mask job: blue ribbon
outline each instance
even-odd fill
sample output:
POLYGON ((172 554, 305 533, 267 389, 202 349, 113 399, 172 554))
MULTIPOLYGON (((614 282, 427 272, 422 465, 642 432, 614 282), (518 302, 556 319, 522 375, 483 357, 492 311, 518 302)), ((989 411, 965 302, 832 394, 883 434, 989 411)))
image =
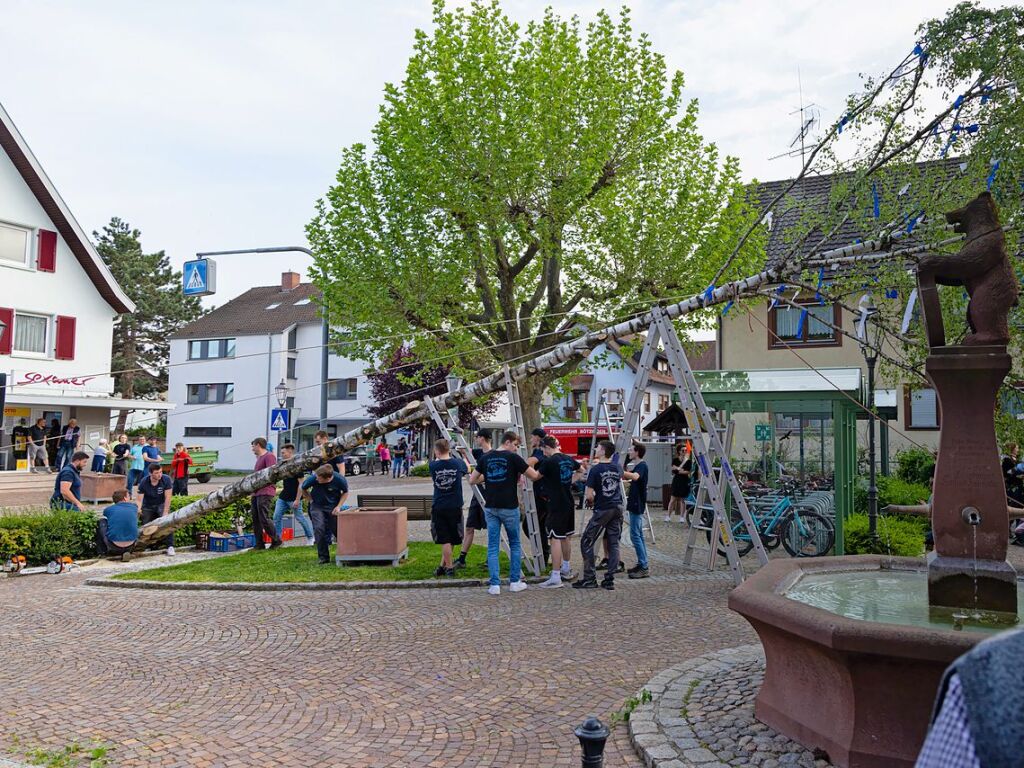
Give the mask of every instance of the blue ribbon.
POLYGON ((841 134, 845 125, 849 122, 849 114, 847 113, 842 117, 838 126, 838 133, 841 134))
POLYGON ((973 134, 979 132, 979 125, 977 123, 967 126, 965 130, 969 134, 973 134))
POLYGON ((824 282, 825 270, 824 266, 819 268, 818 278, 815 297, 820 305, 824 305, 825 303, 824 297, 821 295, 820 290, 824 282))
POLYGON ((873 181, 872 186, 873 210, 873 215, 875 219, 878 219, 880 215, 880 198, 878 193, 876 184, 873 181))
POLYGON ((965 98, 961 95, 962 96, 958 96, 954 102, 953 107, 958 110, 963 104, 965 98))
POLYGON ((885 295, 887 299, 894 299, 898 298, 898 290, 895 288, 887 288, 885 295))
POLYGON ((722 317, 726 315, 732 307, 734 303, 732 299, 726 303, 721 313, 722 317))
POLYGON ((703 303, 705 304, 709 303, 713 300, 713 296, 715 288, 714 284, 710 284, 707 288, 704 293, 703 298, 703 303))
POLYGON ((989 102, 991 98, 992 87, 987 85, 982 88, 983 93, 981 99, 981 104, 983 105, 989 102))
MULTIPOLYGON (((996 174, 999 169, 1001 161, 997 159, 992 165, 992 167, 986 181, 988 191, 991 190, 996 176, 996 174)), ((1022 188, 1024 188, 1024 184, 1022 184, 1022 188)))
MULTIPOLYGON (((782 284, 775 290, 776 296, 782 295, 786 289, 786 284, 782 284)), ((778 299, 774 297, 772 301, 769 309, 774 309, 778 304, 778 299)))
POLYGON ((808 310, 802 309, 799 317, 796 338, 803 338, 803 331, 806 319, 808 314, 808 310))
POLYGON ((924 51, 923 47, 921 43, 917 43, 913 50, 913 54, 920 57, 924 55, 924 51))
POLYGON ((907 234, 911 234, 916 226, 918 222, 918 216, 914 215, 916 216, 912 216, 907 224, 906 229, 907 234))

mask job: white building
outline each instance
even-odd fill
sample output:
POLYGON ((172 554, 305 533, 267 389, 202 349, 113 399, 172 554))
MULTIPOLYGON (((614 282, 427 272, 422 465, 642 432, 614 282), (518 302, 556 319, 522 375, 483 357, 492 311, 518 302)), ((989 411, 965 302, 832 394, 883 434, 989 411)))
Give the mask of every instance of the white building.
MULTIPOLYGON (((218 468, 250 469, 254 461, 249 445, 256 436, 267 436, 276 445, 289 439, 301 449, 311 447, 313 434, 320 428, 322 324, 317 312, 319 292, 311 283, 301 283, 298 273, 285 272, 280 285, 255 287, 178 331, 171 337, 168 400, 177 406, 168 414, 168 445, 177 442, 219 451, 218 468), (270 413, 279 406, 275 390, 283 380, 288 390, 286 406, 292 410, 292 431, 279 434, 271 430, 270 413)), ((329 358, 327 390, 328 410, 325 429, 332 437, 368 422, 367 407, 373 403, 363 371, 366 364, 331 354, 329 358)))
POLYGON ((0 238, 0 370, 8 375, 0 442, 0 470, 14 469, 24 455, 12 441, 12 431, 24 421, 29 426, 39 417, 62 424, 75 417, 81 428, 80 447, 87 447, 108 436, 112 410, 167 407, 150 401, 128 401, 112 397, 111 342, 119 315, 134 311, 134 305, 116 282, 5 111, 0 105, 0 238))

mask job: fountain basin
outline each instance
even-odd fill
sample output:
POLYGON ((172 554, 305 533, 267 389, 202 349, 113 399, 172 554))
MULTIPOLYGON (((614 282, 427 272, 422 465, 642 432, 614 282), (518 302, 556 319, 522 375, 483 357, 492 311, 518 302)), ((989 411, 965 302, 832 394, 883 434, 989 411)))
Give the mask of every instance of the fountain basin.
MULTIPOLYGON (((872 574, 915 575, 923 594, 927 594, 927 569, 921 559, 874 556, 849 556, 826 558, 773 560, 735 589, 729 597, 729 607, 744 617, 758 633, 766 655, 765 679, 755 704, 755 717, 811 749, 823 749, 835 765, 862 768, 913 766, 926 732, 939 681, 948 664, 987 636, 985 632, 941 626, 900 624, 890 615, 887 623, 842 615, 788 596, 804 578, 821 581, 826 576, 840 582, 872 574)), ((814 602, 813 589, 805 589, 803 598, 814 602)))

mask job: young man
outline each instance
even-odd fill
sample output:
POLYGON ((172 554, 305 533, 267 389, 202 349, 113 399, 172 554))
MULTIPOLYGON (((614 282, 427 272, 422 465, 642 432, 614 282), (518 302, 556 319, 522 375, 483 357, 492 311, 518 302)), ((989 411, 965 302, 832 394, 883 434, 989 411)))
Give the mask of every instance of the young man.
POLYGON ((85 511, 81 501, 81 479, 80 475, 89 460, 89 455, 79 450, 71 455, 68 462, 59 472, 56 479, 53 493, 50 500, 51 507, 55 509, 85 511))
MULTIPOLYGON (((264 533, 271 539, 270 548, 275 549, 282 545, 282 541, 272 521, 271 504, 276 494, 276 487, 272 483, 254 492, 251 499, 251 511, 253 532, 255 536, 255 550, 260 551, 265 549, 264 533)), ((251 441, 252 452, 257 457, 253 471, 257 472, 272 467, 276 464, 276 456, 267 450, 267 442, 265 438, 259 437, 251 441)))
POLYGON ((143 451, 146 446, 146 441, 144 437, 140 436, 130 450, 131 462, 127 478, 127 487, 130 499, 134 497, 134 490, 143 478, 145 469, 145 463, 143 451))
POLYGON ((156 444, 157 439, 154 435, 147 438, 148 444, 144 445, 142 449, 143 460, 145 469, 154 464, 162 464, 162 457, 156 444))
POLYGON ((403 473, 407 474, 406 462, 408 457, 408 446, 404 437, 401 437, 392 455, 392 474, 393 478, 403 477, 403 473))
POLYGON ((55 464, 58 470, 63 469, 71 459, 78 445, 80 434, 80 429, 75 418, 71 418, 61 433, 57 456, 55 464))
POLYGON ((338 515, 343 507, 348 496, 348 485, 345 477, 334 471, 328 463, 317 468, 316 472, 306 478, 301 487, 304 499, 309 503, 311 516, 314 528, 319 564, 326 564, 330 562, 329 546, 334 536, 334 517, 338 515))
POLYGON ((462 478, 468 473, 468 468, 463 459, 451 456, 450 445, 446 439, 437 439, 434 445, 435 459, 429 462, 429 470, 433 485, 433 495, 431 513, 431 533, 434 542, 442 546, 442 556, 441 563, 435 572, 435 576, 454 576, 455 572, 452 560, 452 546, 461 543, 463 536, 462 514, 463 498, 462 478))
POLYGON ((27 456, 30 469, 33 473, 37 472, 36 459, 41 460, 44 472, 52 472, 48 459, 46 444, 47 434, 45 418, 39 418, 29 430, 29 439, 27 456))
POLYGON ((536 466, 543 479, 537 487, 543 487, 547 499, 546 536, 550 541, 552 567, 549 579, 539 586, 546 588, 561 588, 564 579, 570 578, 571 537, 575 534, 575 506, 572 490, 573 479, 582 466, 574 459, 560 452, 557 440, 552 436, 546 436, 541 440, 544 459, 536 466))
POLYGON ((123 476, 127 475, 130 456, 131 448, 126 435, 121 434, 112 449, 114 457, 113 466, 113 473, 123 476))
MULTIPOLYGON (((327 462, 332 468, 332 470, 343 476, 346 474, 346 466, 343 456, 337 455, 327 460, 327 462)), ((321 448, 330 442, 330 437, 327 432, 323 430, 318 430, 314 436, 314 442, 316 446, 321 448)))
MULTIPOLYGON (((301 526, 308 544, 315 545, 313 527, 309 518, 303 511, 302 500, 299 490, 300 479, 296 477, 289 477, 282 480, 282 490, 276 501, 273 517, 273 523, 279 539, 281 537, 283 516, 291 509, 295 519, 301 526)), ((281 446, 281 461, 287 461, 293 458, 295 450, 295 446, 289 442, 281 446)))
POLYGON ((189 467, 194 464, 183 443, 179 442, 175 444, 171 465, 173 482, 173 495, 188 495, 188 489, 189 467))
POLYGON ((117 489, 112 494, 112 504, 103 510, 102 516, 98 521, 96 542, 99 553, 105 555, 123 555, 131 550, 137 540, 139 535, 137 506, 126 500, 128 495, 126 489, 117 489))
POLYGON ((613 443, 604 439, 598 443, 594 464, 588 473, 586 495, 593 505, 593 513, 581 537, 581 549, 584 561, 584 572, 581 579, 573 583, 573 587, 579 589, 597 588, 594 547, 598 539, 603 533, 608 555, 608 569, 600 585, 603 589, 614 590, 614 576, 619 564, 619 546, 624 508, 621 483, 624 473, 617 463, 611 461, 615 451, 613 443))
POLYGON ((637 556, 637 565, 627 571, 629 579, 649 578, 649 565, 643 531, 646 507, 649 470, 644 458, 647 449, 643 444, 635 443, 630 447, 631 472, 623 474, 631 480, 626 507, 629 514, 629 529, 631 541, 637 556))
POLYGON ((510 550, 510 592, 518 592, 526 589, 528 585, 522 580, 521 567, 522 551, 519 532, 519 505, 518 492, 519 478, 524 474, 533 481, 540 480, 540 474, 526 463, 516 450, 519 442, 518 435, 513 431, 507 431, 503 434, 501 447, 482 456, 470 480, 471 484, 487 483, 484 492, 486 505, 485 514, 488 535, 487 560, 489 575, 489 595, 500 595, 499 549, 501 529, 505 528, 510 550))
MULTIPOLYGON (((163 474, 162 467, 159 463, 150 463, 147 474, 139 483, 138 488, 137 505, 141 514, 143 526, 162 516, 169 515, 172 495, 172 483, 170 478, 163 474)), ((175 554, 173 532, 156 546, 160 547, 166 546, 166 552, 170 557, 175 554)))
MULTIPOLYGON (((544 533, 547 529, 548 499, 543 482, 534 486, 534 498, 536 505, 538 522, 545 564, 550 558, 550 546, 548 538, 544 533)), ((547 435, 545 430, 541 428, 535 428, 530 434, 530 456, 527 460, 528 464, 536 469, 538 464, 545 459, 545 455, 542 444, 547 435)), ((524 517, 522 524, 524 533, 528 533, 527 522, 524 517)))
MULTIPOLYGON (((473 544, 475 531, 486 529, 486 522, 484 516, 484 510, 477 499, 475 494, 473 494, 466 520, 464 537, 461 545, 460 554, 453 564, 456 569, 465 568, 467 555, 473 544)), ((481 429, 476 434, 475 438, 476 446, 472 449, 474 463, 478 463, 483 456, 492 450, 491 434, 489 430, 481 429)))

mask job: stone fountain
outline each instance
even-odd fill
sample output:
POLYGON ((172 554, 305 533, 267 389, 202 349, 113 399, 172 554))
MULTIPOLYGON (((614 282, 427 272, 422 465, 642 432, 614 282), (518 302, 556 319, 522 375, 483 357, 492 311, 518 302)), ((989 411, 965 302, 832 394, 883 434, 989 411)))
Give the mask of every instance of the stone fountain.
POLYGON ((935 549, 926 560, 872 556, 773 561, 733 592, 728 605, 746 618, 758 633, 766 654, 765 680, 756 700, 755 715, 768 725, 813 749, 825 750, 834 764, 854 768, 912 766, 924 738, 939 680, 947 665, 989 633, 1018 621, 1020 583, 1007 560, 1008 520, 993 418, 996 394, 1010 367, 1008 313, 1017 300, 1018 286, 1006 254, 1004 236, 992 196, 986 192, 946 217, 967 238, 957 256, 927 255, 918 263, 918 288, 930 351, 924 367, 940 402, 941 432, 931 512, 935 549), (970 331, 958 345, 947 345, 936 285, 964 286, 970 297, 967 318, 970 331))

